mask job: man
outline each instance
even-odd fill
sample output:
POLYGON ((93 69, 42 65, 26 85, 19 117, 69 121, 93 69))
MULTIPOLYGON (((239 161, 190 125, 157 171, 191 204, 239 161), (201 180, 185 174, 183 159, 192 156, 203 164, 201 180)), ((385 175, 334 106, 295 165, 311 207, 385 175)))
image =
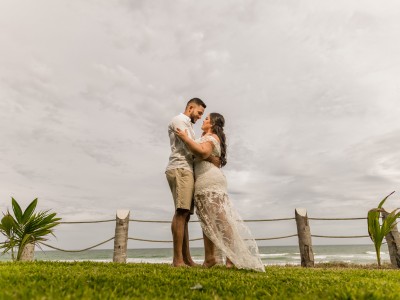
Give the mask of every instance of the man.
POLYGON ((175 205, 175 213, 172 220, 171 228, 173 239, 173 266, 177 267, 182 266, 195 266, 190 254, 189 243, 188 224, 190 217, 194 210, 193 196, 194 190, 193 161, 193 156, 182 141, 174 134, 177 128, 183 131, 186 130, 191 138, 195 140, 195 134, 193 128, 193 124, 203 116, 206 105, 200 98, 194 98, 188 101, 184 112, 173 118, 168 127, 168 132, 170 140, 171 153, 166 171, 166 176, 171 190, 175 205))

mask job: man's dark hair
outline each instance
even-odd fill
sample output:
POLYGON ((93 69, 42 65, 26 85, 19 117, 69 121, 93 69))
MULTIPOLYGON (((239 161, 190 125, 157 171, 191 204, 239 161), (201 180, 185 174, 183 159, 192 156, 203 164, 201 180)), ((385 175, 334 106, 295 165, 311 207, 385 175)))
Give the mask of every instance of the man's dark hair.
POLYGON ((188 101, 186 108, 190 105, 193 104, 194 104, 204 107, 202 108, 206 108, 206 104, 199 98, 192 98, 192 99, 188 101))

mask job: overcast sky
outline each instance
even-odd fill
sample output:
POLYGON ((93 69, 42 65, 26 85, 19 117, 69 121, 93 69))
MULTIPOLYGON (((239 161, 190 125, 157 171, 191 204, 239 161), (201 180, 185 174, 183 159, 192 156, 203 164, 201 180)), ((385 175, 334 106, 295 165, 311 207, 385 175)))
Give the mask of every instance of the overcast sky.
MULTIPOLYGON (((207 105, 206 113, 218 112, 225 116, 228 145, 228 165, 224 168, 232 201, 245 219, 293 217, 295 207, 306 207, 309 217, 362 217, 386 195, 399 188, 400 176, 400 54, 400 5, 398 1, 322 1, 316 0, 194 1, 2 0, 0 6, 0 207, 5 212, 14 196, 25 208, 34 198, 39 197, 39 209, 51 209, 66 221, 112 219, 119 208, 131 209, 131 218, 170 220, 173 214, 173 202, 164 173, 170 151, 167 128, 170 119, 184 110, 186 102, 193 97, 200 97, 207 105)), ((114 235, 114 223, 91 225, 62 225, 56 230, 57 240, 52 239, 51 244, 67 249, 80 249, 104 240, 114 235)), ((343 222, 311 221, 311 233, 337 235, 350 234, 367 235, 366 220, 343 222)), ((249 224, 256 238, 296 234, 294 221, 249 224)), ((169 224, 131 224, 129 236, 169 240, 171 236, 169 224)), ((371 243, 368 238, 355 240, 313 239, 314 244, 371 243)), ((296 245, 296 237, 290 239, 259 243, 261 245, 296 245)), ((129 241, 129 247, 170 247, 172 244, 151 244, 129 241)), ((194 222, 190 226, 191 238, 201 237, 200 225, 194 222)), ((388 207, 400 206, 396 193, 388 202, 388 207)), ((201 120, 195 125, 196 135, 200 135, 201 120)), ((114 248, 112 241, 101 248, 114 248)), ((203 246, 200 241, 191 246, 203 246)))

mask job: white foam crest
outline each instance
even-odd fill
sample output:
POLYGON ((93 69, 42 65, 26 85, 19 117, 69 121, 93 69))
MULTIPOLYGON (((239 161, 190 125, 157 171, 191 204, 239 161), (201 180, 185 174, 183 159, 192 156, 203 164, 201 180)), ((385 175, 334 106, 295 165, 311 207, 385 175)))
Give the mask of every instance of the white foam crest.
MULTIPOLYGON (((375 251, 367 251, 364 253, 372 255, 374 255, 375 257, 376 253, 375 251)), ((389 254, 383 251, 379 252, 382 254, 380 255, 387 255, 389 254)))
POLYGON ((315 255, 314 258, 317 259, 326 259, 327 257, 327 255, 315 255))
POLYGON ((290 253, 276 253, 272 254, 260 254, 260 257, 279 257, 286 256, 290 253))

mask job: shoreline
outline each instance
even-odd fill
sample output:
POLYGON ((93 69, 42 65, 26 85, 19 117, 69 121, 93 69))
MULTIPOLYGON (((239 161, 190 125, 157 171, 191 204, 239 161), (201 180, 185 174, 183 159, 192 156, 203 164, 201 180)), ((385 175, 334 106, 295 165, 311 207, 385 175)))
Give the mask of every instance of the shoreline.
MULTIPOLYGON (((314 253, 314 260, 315 264, 334 263, 368 265, 376 263, 376 254, 372 245, 334 245, 322 246, 318 245, 313 247, 314 253)), ((113 258, 113 249, 94 249, 81 252, 65 252, 57 250, 46 250, 42 251, 36 248, 34 259, 38 261, 83 261, 106 262, 112 262, 113 258)), ((301 264, 298 246, 259 246, 261 260, 265 266, 286 266, 284 265, 298 266, 301 264)), ((144 249, 128 249, 127 254, 127 263, 168 264, 172 262, 172 248, 146 248, 144 249)), ((191 249, 192 258, 196 263, 201 264, 204 258, 204 249, 199 247, 191 249)), ((381 254, 383 263, 390 263, 390 258, 386 249, 382 249, 381 254)), ((11 256, 7 254, 0 256, 0 261, 11 261, 11 256)))

